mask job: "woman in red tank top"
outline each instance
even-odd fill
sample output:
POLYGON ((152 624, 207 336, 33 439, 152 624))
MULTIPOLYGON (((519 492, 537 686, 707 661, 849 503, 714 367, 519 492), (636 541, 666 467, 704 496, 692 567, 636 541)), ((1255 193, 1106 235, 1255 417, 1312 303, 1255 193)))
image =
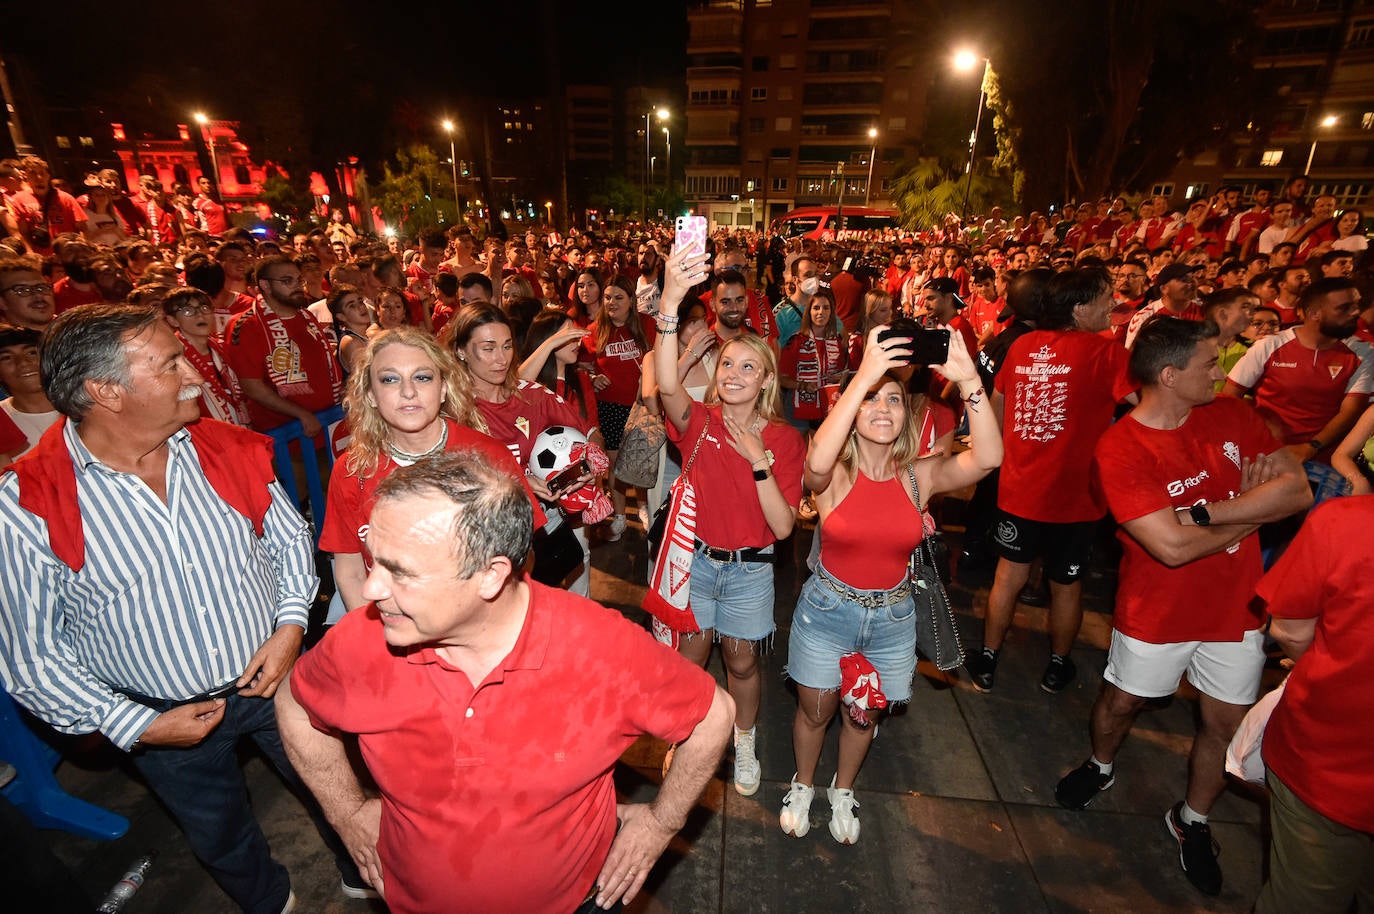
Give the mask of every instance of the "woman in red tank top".
MULTIPOLYGON (((827 727, 840 705, 841 657, 857 651, 871 664, 890 703, 907 701, 916 664, 915 607, 908 582, 907 560, 913 548, 934 529, 925 508, 933 495, 972 485, 1001 463, 1003 450, 1000 430, 962 336, 951 333, 948 361, 937 369, 958 389, 970 420, 971 449, 956 456, 935 455, 922 459, 920 417, 912 407, 897 373, 904 366, 910 337, 878 341, 879 326, 871 332, 857 372, 813 437, 805 464, 804 483, 815 495, 824 541, 814 575, 805 583, 792 620, 787 674, 798 686, 799 701, 793 727, 796 769, 779 818, 784 833, 798 838, 809 832, 815 773, 827 727), (882 534, 874 536, 875 519, 882 518, 882 534)), ((860 835, 853 784, 873 737, 876 711, 869 710, 866 726, 842 716, 838 769, 828 792, 831 835, 841 844, 853 844, 860 835)))

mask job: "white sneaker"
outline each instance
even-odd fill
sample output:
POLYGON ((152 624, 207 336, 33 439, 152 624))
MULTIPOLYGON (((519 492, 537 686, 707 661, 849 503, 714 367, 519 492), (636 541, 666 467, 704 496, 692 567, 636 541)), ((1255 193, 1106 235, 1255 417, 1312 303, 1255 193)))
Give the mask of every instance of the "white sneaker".
POLYGON ((608 526, 608 532, 606 538, 606 542, 618 542, 627 527, 627 521, 624 514, 612 514, 608 526))
POLYGON ((292 914, 297 905, 297 899, 293 890, 289 890, 288 897, 280 913, 281 914, 292 914))
POLYGON ((829 828, 833 838, 840 844, 851 845, 857 842, 860 831, 860 822, 854 812, 859 806, 852 789, 839 789, 833 786, 836 778, 832 777, 832 786, 827 789, 827 796, 832 808, 832 813, 829 828))
POLYGON ((755 746, 755 729, 743 730, 735 728, 734 787, 741 796, 752 796, 758 791, 761 780, 761 767, 756 755, 755 746))
POLYGON ((779 816, 779 822, 784 834, 798 838, 804 837, 810 830, 809 810, 815 793, 814 787, 797 783, 795 772, 779 816))

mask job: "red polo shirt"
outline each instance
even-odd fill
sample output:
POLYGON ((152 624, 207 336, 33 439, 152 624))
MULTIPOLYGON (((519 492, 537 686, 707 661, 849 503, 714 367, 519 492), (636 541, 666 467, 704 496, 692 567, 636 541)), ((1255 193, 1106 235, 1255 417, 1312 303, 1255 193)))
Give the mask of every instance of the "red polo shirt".
POLYGON ((714 696, 715 680, 618 614, 573 594, 531 583, 528 613, 514 649, 477 687, 430 648, 389 649, 375 605, 351 612, 294 665, 291 692, 321 731, 357 733, 363 758, 380 789, 383 807, 378 847, 392 914, 429 914, 456 909, 511 914, 573 912, 588 895, 607 856, 617 826, 613 765, 641 733, 674 742, 687 738, 706 715, 714 696))

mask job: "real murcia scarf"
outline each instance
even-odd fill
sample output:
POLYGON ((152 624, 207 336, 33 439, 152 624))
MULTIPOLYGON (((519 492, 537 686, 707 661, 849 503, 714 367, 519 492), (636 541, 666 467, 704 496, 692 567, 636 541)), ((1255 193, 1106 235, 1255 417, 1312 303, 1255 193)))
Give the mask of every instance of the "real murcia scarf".
MULTIPOLYGON (((252 314, 262 324, 270 348, 267 367, 269 380, 278 392, 286 385, 299 382, 293 373, 301 373, 301 354, 291 339, 286 327, 280 316, 260 298, 254 303, 252 314)), ((333 353, 333 348, 310 312, 300 310, 297 317, 304 321, 308 334, 326 351, 333 402, 342 403, 343 389, 341 370, 333 353)))
POLYGON ((202 354, 178 331, 177 336, 183 343, 187 360, 205 380, 204 398, 211 411, 213 418, 247 427, 250 423, 250 418, 237 376, 230 367, 218 341, 212 338, 207 341, 211 351, 209 355, 202 354))

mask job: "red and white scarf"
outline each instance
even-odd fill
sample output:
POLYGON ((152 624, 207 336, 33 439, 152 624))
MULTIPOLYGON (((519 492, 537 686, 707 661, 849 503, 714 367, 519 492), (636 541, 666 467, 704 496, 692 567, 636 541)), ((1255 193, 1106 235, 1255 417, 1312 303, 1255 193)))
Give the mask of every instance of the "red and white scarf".
MULTIPOLYGON (((275 389, 280 390, 289 383, 293 363, 298 364, 303 357, 292 340, 282 318, 259 297, 252 308, 252 314, 262 325, 270 347, 267 369, 268 377, 275 389)), ((332 395, 334 403, 341 403, 343 398, 343 386, 341 370, 333 354, 333 347, 311 314, 305 310, 299 310, 296 316, 303 321, 308 333, 326 353, 326 362, 329 371, 332 395)))
POLYGON ((177 335, 183 343, 187 360, 203 378, 202 396, 212 418, 246 427, 250 426, 250 417, 237 375, 229 365, 219 342, 212 337, 207 340, 210 350, 209 355, 201 354, 178 330, 177 335))

